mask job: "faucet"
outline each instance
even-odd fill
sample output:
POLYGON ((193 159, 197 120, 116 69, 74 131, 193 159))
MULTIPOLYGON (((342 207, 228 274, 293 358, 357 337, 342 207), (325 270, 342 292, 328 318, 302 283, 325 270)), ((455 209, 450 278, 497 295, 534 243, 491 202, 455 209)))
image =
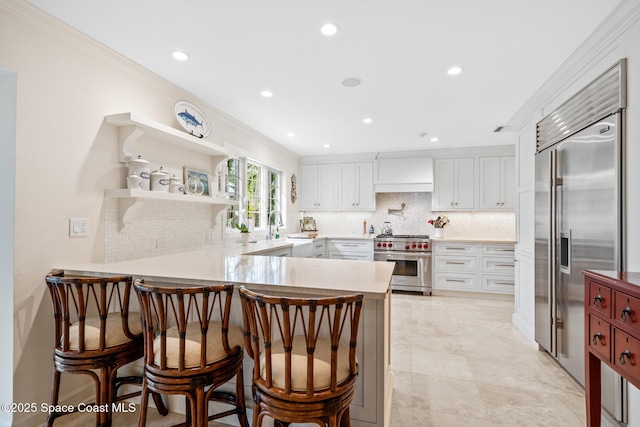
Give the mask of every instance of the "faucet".
POLYGON ((283 225, 282 221, 282 218, 281 214, 279 210, 273 210, 269 215, 268 219, 268 223, 269 227, 267 236, 266 237, 267 240, 272 240, 273 238, 272 227, 274 218, 274 214, 278 214, 279 221, 277 225, 282 226, 283 225))

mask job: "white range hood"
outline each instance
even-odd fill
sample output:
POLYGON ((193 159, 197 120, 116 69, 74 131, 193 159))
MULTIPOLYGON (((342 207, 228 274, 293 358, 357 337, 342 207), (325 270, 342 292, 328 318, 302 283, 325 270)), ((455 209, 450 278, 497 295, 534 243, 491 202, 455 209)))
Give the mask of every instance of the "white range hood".
POLYGON ((394 192, 433 192, 433 165, 432 158, 423 156, 413 157, 384 157, 381 152, 376 158, 375 162, 374 179, 374 187, 376 193, 394 192))

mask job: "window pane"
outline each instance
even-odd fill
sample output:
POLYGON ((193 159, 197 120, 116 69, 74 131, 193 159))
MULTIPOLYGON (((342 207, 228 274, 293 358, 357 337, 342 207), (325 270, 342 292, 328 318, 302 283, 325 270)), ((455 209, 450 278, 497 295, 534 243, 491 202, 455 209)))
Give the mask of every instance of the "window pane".
POLYGON ((261 193, 261 176, 262 170, 260 166, 247 162, 246 180, 247 184, 246 188, 247 192, 247 215, 250 221, 253 220, 255 223, 255 227, 258 228, 263 226, 262 217, 262 199, 263 197, 261 193))

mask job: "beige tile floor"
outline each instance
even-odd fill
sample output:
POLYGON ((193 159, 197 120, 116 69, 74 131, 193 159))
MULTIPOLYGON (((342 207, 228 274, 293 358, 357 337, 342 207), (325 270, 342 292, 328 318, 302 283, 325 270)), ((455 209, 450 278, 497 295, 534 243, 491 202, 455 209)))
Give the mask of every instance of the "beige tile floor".
MULTIPOLYGON (((453 297, 427 297, 394 293, 392 299, 392 368, 395 374, 391 427, 438 427, 471 426, 477 427, 504 426, 576 427, 585 425, 583 390, 545 353, 538 351, 511 323, 513 302, 453 297)), ((74 414, 57 420, 56 426, 82 427, 92 425, 92 417, 74 414)), ((172 414, 165 418, 159 417, 155 410, 149 410, 149 426, 165 427, 182 421, 182 415, 172 414)), ((114 426, 137 426, 137 414, 115 414, 114 426)), ((222 426, 213 422, 209 426, 222 426)))

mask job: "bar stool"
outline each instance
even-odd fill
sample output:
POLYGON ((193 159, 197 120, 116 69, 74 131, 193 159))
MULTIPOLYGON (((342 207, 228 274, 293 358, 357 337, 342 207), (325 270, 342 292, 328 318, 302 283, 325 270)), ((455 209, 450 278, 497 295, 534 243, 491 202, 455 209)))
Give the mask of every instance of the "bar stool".
POLYGON ((140 303, 142 313, 145 351, 144 358, 145 365, 142 392, 142 405, 138 426, 146 425, 147 404, 149 392, 184 395, 188 401, 186 423, 198 427, 206 426, 209 420, 237 414, 241 427, 249 427, 244 396, 243 379, 244 340, 241 328, 229 326, 229 319, 233 289, 233 284, 207 285, 201 286, 157 285, 135 280, 135 287, 140 303), (215 401, 231 405, 234 409, 208 416, 208 401, 215 401), (217 390, 221 385, 236 377, 235 395, 217 390))
POLYGON ((254 409, 252 427, 260 427, 265 416, 273 417, 276 426, 287 426, 291 423, 313 423, 323 426, 350 426, 349 406, 353 398, 357 373, 356 346, 359 320, 363 298, 362 294, 312 299, 271 296, 253 292, 242 287, 238 290, 241 298, 245 328, 246 351, 254 361, 253 380, 254 409))
MULTIPOLYGON (((132 393, 118 397, 118 390, 123 384, 141 383, 143 378, 134 376, 118 377, 117 372, 119 368, 142 357, 143 352, 142 328, 139 313, 129 311, 129 304, 132 285, 132 278, 128 276, 106 277, 91 277, 65 276, 61 270, 53 270, 45 279, 53 303, 54 319, 54 364, 50 404, 54 408, 58 403, 61 372, 88 374, 95 382, 95 403, 105 410, 96 411, 96 426, 110 426, 112 421, 112 405, 115 401, 129 398, 141 393, 132 393)), ((46 426, 52 426, 55 419, 70 412, 61 413, 51 412, 47 416, 46 426)), ((154 400, 162 416, 168 413, 160 397, 154 394, 154 400)))

